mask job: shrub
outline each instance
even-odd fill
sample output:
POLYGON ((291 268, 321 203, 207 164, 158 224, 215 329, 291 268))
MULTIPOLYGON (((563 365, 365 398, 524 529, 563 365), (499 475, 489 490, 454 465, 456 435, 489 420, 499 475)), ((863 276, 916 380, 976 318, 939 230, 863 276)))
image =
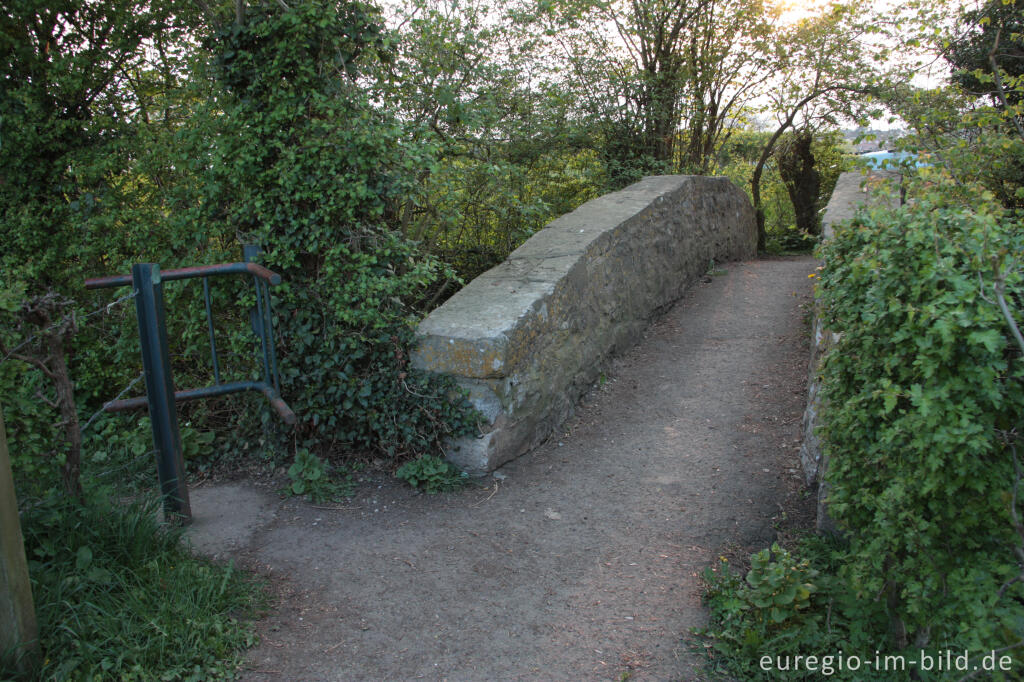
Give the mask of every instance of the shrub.
POLYGON ((863 214, 850 225, 840 229, 822 251, 827 263, 820 284, 826 326, 841 337, 823 364, 823 445, 829 457, 830 513, 850 535, 849 561, 839 571, 853 598, 881 601, 888 615, 893 645, 984 650, 1018 645, 1024 635, 1024 597, 1015 550, 1023 543, 1014 526, 1019 515, 1019 467, 1014 439, 1024 413, 1024 363, 994 296, 995 281, 1004 279, 1011 303, 1019 305, 1024 291, 1018 257, 1024 250, 1024 230, 997 210, 946 208, 927 198, 900 211, 863 214))
MULTIPOLYGON (((297 444, 324 452, 337 447, 398 457, 439 450, 445 438, 470 432, 476 420, 467 399, 450 379, 424 373, 409 366, 416 305, 445 268, 388 227, 386 215, 391 204, 415 193, 416 169, 428 163, 414 147, 403 143, 400 124, 373 104, 360 78, 376 60, 390 59, 380 14, 369 4, 307 2, 286 10, 270 2, 249 7, 244 24, 227 23, 205 42, 212 56, 211 74, 225 90, 190 131, 195 148, 212 161, 202 173, 201 198, 191 216, 212 234, 243 233, 264 245, 266 265, 282 273, 285 283, 275 289, 283 395, 299 416, 297 444)), ((265 437, 259 424, 250 423, 239 434, 250 446, 265 437)))
MULTIPOLYGON (((803 561, 776 548, 755 555, 746 582, 726 571, 707 573, 711 624, 705 632, 714 669, 746 679, 777 679, 781 671, 760 669, 759 658, 843 652, 863 659, 879 651, 917 661, 923 652, 968 651, 976 663, 994 649, 1019 658, 1024 632, 1024 576, 1018 558, 1024 550, 1019 491, 1024 469, 1017 452, 1024 398, 1022 354, 997 300, 997 285, 1004 288, 1018 326, 1024 285, 1019 259, 1024 250, 1024 230, 989 201, 974 211, 952 207, 943 198, 927 197, 900 210, 862 213, 851 224, 839 227, 821 252, 827 262, 819 283, 825 326, 840 337, 823 362, 822 443, 828 455, 829 512, 844 531, 843 539, 808 538, 796 551, 803 561)), ((836 679, 912 679, 918 672, 867 669, 836 671, 836 679)), ((792 679, 819 679, 807 668, 786 674, 792 679)))

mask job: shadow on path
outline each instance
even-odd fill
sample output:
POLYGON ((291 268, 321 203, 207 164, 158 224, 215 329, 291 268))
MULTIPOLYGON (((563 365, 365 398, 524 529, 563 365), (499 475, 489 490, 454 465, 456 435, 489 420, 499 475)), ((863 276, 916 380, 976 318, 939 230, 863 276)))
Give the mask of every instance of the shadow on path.
POLYGON ((196 522, 190 535, 199 551, 231 557, 278 577, 281 602, 260 626, 262 642, 249 656, 243 680, 665 680, 696 680, 698 660, 683 641, 691 628, 703 624, 699 575, 721 552, 741 554, 770 544, 782 506, 802 485, 797 454, 806 387, 807 333, 803 318, 816 261, 804 256, 729 264, 725 273, 695 286, 651 327, 638 347, 607 364, 604 383, 593 389, 561 432, 541 447, 459 494, 426 497, 390 481, 362 490, 346 504, 315 506, 239 483, 195 488, 191 496, 196 522))

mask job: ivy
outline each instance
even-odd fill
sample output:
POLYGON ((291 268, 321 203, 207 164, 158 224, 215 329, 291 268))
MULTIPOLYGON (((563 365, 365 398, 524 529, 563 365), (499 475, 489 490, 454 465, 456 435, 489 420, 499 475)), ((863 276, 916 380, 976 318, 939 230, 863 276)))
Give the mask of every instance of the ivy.
MULTIPOLYGON (((418 168, 430 162, 417 148, 404 143, 401 123, 373 104, 369 91, 358 80, 370 69, 392 57, 377 9, 362 3, 303 2, 285 10, 277 2, 250 5, 243 23, 227 23, 205 41, 212 56, 210 74, 225 92, 203 111, 204 122, 193 126, 194 148, 207 146, 210 164, 201 176, 198 201, 187 218, 206 225, 208 234, 242 234, 264 245, 264 262, 283 275, 286 284, 274 290, 284 395, 300 417, 297 441, 324 452, 333 449, 401 456, 441 451, 445 438, 470 433, 475 423, 471 406, 451 380, 413 369, 408 360, 417 308, 437 278, 455 275, 389 226, 389 206, 414 193, 418 168)), ((264 436, 258 424, 239 432, 251 447, 264 436)))

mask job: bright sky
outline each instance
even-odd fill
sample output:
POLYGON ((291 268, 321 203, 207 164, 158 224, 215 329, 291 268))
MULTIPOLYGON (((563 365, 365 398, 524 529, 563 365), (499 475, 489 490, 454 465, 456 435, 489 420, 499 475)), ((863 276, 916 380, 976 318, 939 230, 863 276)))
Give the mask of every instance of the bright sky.
POLYGON ((783 12, 781 18, 783 23, 788 24, 793 23, 801 19, 817 14, 823 7, 827 6, 827 2, 820 0, 788 0, 788 1, 780 3, 783 8, 783 12))
MULTIPOLYGON (((785 23, 791 23, 800 19, 808 17, 818 13, 830 4, 832 4, 831 0, 783 0, 779 3, 784 9, 782 18, 785 23)), ((897 7, 901 4, 899 0, 874 0, 870 4, 873 9, 880 10, 897 7)))

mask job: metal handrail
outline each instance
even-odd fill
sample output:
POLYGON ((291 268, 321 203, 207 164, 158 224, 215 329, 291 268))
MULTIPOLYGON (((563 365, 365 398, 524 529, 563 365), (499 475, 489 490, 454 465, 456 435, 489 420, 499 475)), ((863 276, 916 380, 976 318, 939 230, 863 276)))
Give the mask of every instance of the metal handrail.
MULTIPOLYGON (((241 274, 250 274, 262 280, 271 285, 279 285, 282 280, 280 275, 259 264, 251 262, 235 262, 235 263, 188 267, 160 271, 161 280, 167 281, 220 275, 241 274)), ((95 289, 128 286, 133 284, 132 274, 85 279, 85 289, 95 289)))
POLYGON ((259 247, 248 245, 243 248, 244 262, 188 267, 161 271, 157 264, 135 264, 131 274, 87 279, 84 284, 87 289, 132 286, 135 291, 140 340, 147 396, 110 402, 104 404, 104 410, 110 412, 144 408, 149 409, 166 516, 186 523, 191 520, 191 511, 184 476, 184 463, 175 403, 247 391, 261 392, 286 424, 296 424, 296 415, 278 393, 280 384, 273 340, 273 317, 268 286, 282 283, 281 276, 252 261, 259 255, 259 247), (263 381, 241 381, 222 383, 213 322, 209 277, 238 274, 253 276, 256 306, 252 311, 252 330, 261 340, 263 381), (162 288, 163 282, 202 277, 214 382, 213 386, 175 391, 170 365, 162 288))

